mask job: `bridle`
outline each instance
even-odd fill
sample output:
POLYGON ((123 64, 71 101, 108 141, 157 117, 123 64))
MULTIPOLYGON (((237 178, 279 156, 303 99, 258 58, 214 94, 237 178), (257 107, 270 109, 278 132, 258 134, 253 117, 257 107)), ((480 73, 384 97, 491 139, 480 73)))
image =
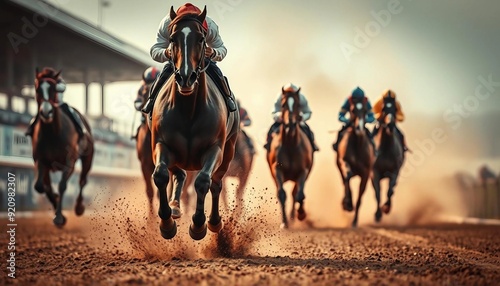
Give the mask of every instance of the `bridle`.
MULTIPOLYGON (((203 23, 197 19, 193 17, 187 16, 180 17, 183 17, 175 21, 175 23, 171 23, 171 25, 169 28, 169 34, 170 42, 172 42, 172 34, 176 31, 173 31, 173 26, 174 26, 181 22, 192 21, 201 27, 201 29, 203 32, 202 49, 201 53, 200 58, 193 72, 196 74, 197 81, 201 73, 205 72, 209 65, 203 66, 205 61, 206 41, 207 31, 203 27, 203 23)), ((172 65, 174 69, 174 73, 176 76, 180 74, 180 69, 177 68, 175 64, 176 60, 174 52, 171 56, 172 65)))

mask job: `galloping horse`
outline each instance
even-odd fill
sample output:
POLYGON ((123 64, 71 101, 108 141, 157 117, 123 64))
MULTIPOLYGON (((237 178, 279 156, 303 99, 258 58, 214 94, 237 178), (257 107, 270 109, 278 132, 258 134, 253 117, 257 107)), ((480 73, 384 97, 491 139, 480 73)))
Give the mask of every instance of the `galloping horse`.
POLYGON ((81 159, 81 170, 79 183, 80 188, 75 207, 75 213, 79 216, 84 213, 82 191, 87 182, 87 176, 92 164, 94 149, 93 141, 89 125, 85 119, 78 111, 74 110, 80 117, 87 131, 79 141, 77 130, 71 120, 65 113, 61 111, 57 96, 56 86, 60 73, 50 68, 44 68, 41 73, 36 69, 35 85, 39 119, 34 128, 32 140, 33 158, 35 163, 36 177, 34 188, 37 192, 46 194, 55 210, 55 217, 53 221, 55 225, 61 227, 65 225, 66 219, 62 214, 62 206, 64 193, 67 187, 67 182, 74 170, 74 166, 77 159, 81 159), (51 171, 62 171, 62 176, 58 186, 59 196, 53 192, 50 176, 51 171))
POLYGON ((350 184, 350 179, 355 176, 360 176, 361 180, 354 218, 351 226, 356 227, 358 222, 358 215, 362 197, 366 188, 367 183, 371 176, 374 162, 374 151, 365 127, 365 118, 367 111, 367 103, 366 99, 351 98, 352 102, 350 112, 350 122, 345 135, 339 143, 337 155, 337 165, 340 172, 345 189, 345 195, 342 202, 343 209, 349 212, 353 210, 352 195, 350 184))
MULTIPOLYGON (((236 214, 232 217, 238 219, 244 209, 244 203, 243 198, 244 194, 244 190, 248 181, 253 161, 254 156, 244 136, 240 130, 236 143, 234 156, 224 177, 231 177, 239 180, 235 193, 236 197, 236 214)), ((185 187, 182 194, 176 194, 177 198, 175 197, 171 200, 178 201, 180 197, 186 207, 187 205, 188 207, 190 199, 187 187, 191 185, 194 181, 195 175, 196 173, 188 171, 185 183, 185 187)), ((225 187, 224 186, 222 198, 225 208, 229 211, 228 195, 225 187)), ((180 210, 173 206, 173 217, 175 213, 180 217, 180 210)))
POLYGON ((291 91, 285 91, 282 87, 282 123, 278 134, 273 134, 269 150, 267 152, 267 159, 271 172, 276 184, 278 198, 281 205, 282 215, 282 221, 281 228, 288 228, 288 222, 285 209, 286 193, 282 185, 289 180, 295 183, 292 194, 293 198, 293 203, 290 218, 295 219, 295 206, 298 201, 299 205, 297 213, 298 220, 304 220, 306 216, 303 203, 305 198, 304 189, 305 183, 310 173, 313 163, 313 148, 306 134, 300 126, 301 119, 299 106, 300 102, 299 98, 300 88, 295 92, 291 91))
MULTIPOLYGON (((154 191, 152 183, 152 175, 155 167, 153 161, 152 157, 152 153, 151 136, 149 128, 146 122, 147 120, 147 114, 142 114, 141 124, 138 128, 136 139, 137 142, 136 147, 138 158, 141 163, 141 168, 144 179, 146 186, 146 194, 148 198, 150 214, 152 214, 153 210, 153 203, 154 191)), ((137 111, 141 111, 142 108, 147 100, 149 96, 149 92, 151 85, 144 84, 139 91, 136 99, 134 102, 134 106, 137 111)))
POLYGON ((171 23, 169 27, 170 40, 172 45, 172 59, 175 69, 174 76, 169 78, 160 91, 152 113, 151 128, 154 167, 153 180, 158 189, 160 197, 159 217, 161 218, 160 229, 162 236, 167 239, 173 238, 177 230, 176 222, 172 219, 172 209, 168 203, 167 186, 172 175, 175 193, 180 192, 185 182, 186 174, 185 170, 200 170, 195 180, 197 199, 196 209, 189 230, 190 237, 198 241, 206 236, 207 226, 204 205, 206 195, 210 189, 212 196, 212 206, 207 228, 216 233, 222 228, 222 221, 219 212, 219 197, 222 187, 222 179, 233 157, 239 128, 239 116, 237 112, 229 112, 222 94, 211 79, 206 77, 205 69, 207 64, 205 60, 206 34, 202 26, 206 16, 206 6, 200 14, 176 14, 172 7, 170 11, 171 23))
POLYGON ((387 214, 390 212, 391 206, 391 198, 394 192, 394 187, 396 186, 399 173, 405 158, 402 143, 396 129, 396 104, 395 99, 391 97, 384 98, 384 105, 382 111, 382 115, 379 120, 380 130, 375 139, 378 151, 378 155, 374 163, 372 183, 374 188, 377 202, 377 210, 375 216, 376 223, 380 221, 382 216, 382 211, 387 214), (381 209, 380 204, 381 197, 380 190, 380 181, 385 178, 389 178, 389 185, 386 202, 381 209))

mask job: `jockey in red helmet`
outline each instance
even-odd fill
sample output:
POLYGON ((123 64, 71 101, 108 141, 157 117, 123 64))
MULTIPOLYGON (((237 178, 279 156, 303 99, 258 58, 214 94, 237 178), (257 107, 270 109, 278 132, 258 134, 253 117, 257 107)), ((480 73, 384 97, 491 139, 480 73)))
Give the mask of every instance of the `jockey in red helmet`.
MULTIPOLYGON (((205 50, 205 56, 208 61, 207 73, 220 89, 222 93, 226 95, 225 99, 228 107, 231 112, 236 110, 236 103, 224 76, 215 63, 223 60, 227 54, 227 50, 219 33, 219 29, 216 23, 207 15, 205 20, 202 24, 204 29, 207 33, 206 38, 206 42, 207 46, 205 50)), ((153 86, 149 99, 142 111, 146 113, 151 113, 157 94, 163 85, 173 72, 174 68, 171 62, 171 46, 168 31, 168 27, 172 20, 169 14, 161 20, 157 36, 156 43, 150 48, 150 54, 155 61, 163 63, 167 62, 163 70, 160 74, 156 82, 153 86)), ((201 14, 201 10, 191 3, 187 3, 177 8, 176 15, 191 14, 201 14)))

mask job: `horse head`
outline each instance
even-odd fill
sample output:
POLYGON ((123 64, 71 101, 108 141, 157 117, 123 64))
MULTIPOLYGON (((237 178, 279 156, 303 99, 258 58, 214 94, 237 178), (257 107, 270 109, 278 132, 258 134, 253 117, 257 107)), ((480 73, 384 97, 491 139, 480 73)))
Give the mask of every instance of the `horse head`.
POLYGON ((382 129, 383 127, 390 136, 393 132, 395 127, 396 109, 396 99, 390 96, 390 90, 389 92, 389 96, 383 99, 383 104, 381 121, 382 129))
POLYGON ((60 81, 60 75, 61 71, 57 72, 51 68, 44 68, 40 73, 38 69, 36 69, 35 87, 36 95, 36 100, 38 104, 39 109, 38 110, 39 117, 43 123, 51 123, 54 119, 55 110, 59 107, 58 93, 63 92, 65 88, 65 84, 60 81))
POLYGON ((180 95, 188 96, 192 94, 198 81, 200 74, 205 70, 204 66, 206 43, 206 31, 203 27, 207 12, 205 7, 203 11, 199 14, 187 13, 177 15, 171 6, 170 15, 171 22, 168 28, 172 51, 172 60, 174 68, 175 79, 180 95))
POLYGON ((141 84, 141 86, 138 91, 136 99, 134 101, 134 106, 137 111, 141 111, 141 110, 146 102, 149 98, 149 94, 150 90, 152 84, 147 84, 146 82, 142 81, 141 84))
POLYGON ((300 87, 295 91, 282 88, 281 106, 282 110, 281 114, 282 118, 282 122, 285 128, 286 134, 290 131, 296 131, 296 126, 300 123, 301 119, 300 110, 300 87))
POLYGON ((353 127, 356 134, 356 135, 360 135, 364 133, 365 133, 365 122, 366 124, 365 118, 368 111, 367 108, 367 102, 366 98, 352 98, 352 103, 350 109, 350 114, 351 124, 353 127))

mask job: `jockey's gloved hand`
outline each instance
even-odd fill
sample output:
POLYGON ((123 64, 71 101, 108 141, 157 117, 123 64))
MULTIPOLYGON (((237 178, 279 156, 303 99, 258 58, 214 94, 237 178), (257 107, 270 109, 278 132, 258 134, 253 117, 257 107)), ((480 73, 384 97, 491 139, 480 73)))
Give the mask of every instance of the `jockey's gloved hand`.
POLYGON ((345 116, 345 114, 339 114, 339 121, 340 121, 347 124, 349 121, 345 116))
POLYGON ((274 121, 279 122, 283 121, 282 120, 282 112, 277 112, 273 114, 273 117, 274 121))
POLYGON ((375 120, 373 113, 370 113, 366 115, 366 122, 369 123, 373 123, 375 120))

